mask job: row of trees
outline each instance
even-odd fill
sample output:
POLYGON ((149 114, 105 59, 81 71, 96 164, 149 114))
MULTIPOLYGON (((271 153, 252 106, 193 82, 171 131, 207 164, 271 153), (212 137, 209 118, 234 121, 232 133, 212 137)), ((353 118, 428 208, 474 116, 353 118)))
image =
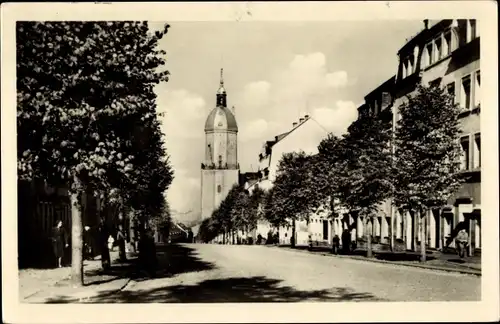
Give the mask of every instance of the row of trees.
MULTIPOLYGON (((348 210, 354 217, 362 217, 366 231, 368 257, 372 255, 371 238, 374 217, 378 214, 381 204, 391 198, 395 209, 416 214, 421 226, 421 242, 425 242, 425 216, 429 209, 443 207, 464 179, 460 174, 460 149, 458 140, 460 133, 458 117, 460 111, 450 95, 440 88, 419 86, 415 95, 408 97, 408 101, 399 107, 400 117, 393 132, 393 118, 391 110, 384 110, 375 116, 365 115, 361 116, 349 126, 348 131, 341 137, 329 134, 318 146, 318 154, 310 155, 301 152, 285 153, 280 160, 273 186, 268 192, 257 194, 260 213, 244 212, 239 220, 229 217, 232 213, 226 211, 225 206, 240 206, 234 195, 229 195, 212 217, 206 221, 205 229, 210 228, 212 236, 248 223, 255 224, 257 218, 267 219, 274 227, 292 223, 292 232, 295 233, 295 221, 308 220, 310 215, 322 208, 328 210, 330 217, 338 217, 340 210, 348 210)), ((421 244, 422 260, 425 260, 425 244, 421 244)), ((232 214, 238 215, 236 208, 232 214)), ((246 201, 253 198, 245 196, 246 201)))
POLYGON ((105 205, 115 204, 134 210, 138 220, 144 225, 151 217, 156 218, 169 213, 164 194, 174 178, 160 129, 159 115, 156 109, 156 96, 153 90, 155 85, 168 80, 168 71, 162 70, 165 52, 157 48, 158 42, 168 31, 168 25, 161 31, 153 33, 149 30, 147 22, 17 22, 17 111, 18 175, 21 180, 44 179, 49 185, 69 187, 72 205, 72 279, 75 285, 83 284, 81 197, 83 193, 91 194, 101 199, 105 205))

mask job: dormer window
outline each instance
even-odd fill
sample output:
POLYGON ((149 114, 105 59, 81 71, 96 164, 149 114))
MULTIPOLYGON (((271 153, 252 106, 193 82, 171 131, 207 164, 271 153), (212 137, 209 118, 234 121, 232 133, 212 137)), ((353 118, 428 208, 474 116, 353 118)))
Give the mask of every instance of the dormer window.
POLYGON ((476 20, 475 19, 471 19, 467 21, 467 42, 469 42, 476 38, 477 36, 476 24, 476 20))

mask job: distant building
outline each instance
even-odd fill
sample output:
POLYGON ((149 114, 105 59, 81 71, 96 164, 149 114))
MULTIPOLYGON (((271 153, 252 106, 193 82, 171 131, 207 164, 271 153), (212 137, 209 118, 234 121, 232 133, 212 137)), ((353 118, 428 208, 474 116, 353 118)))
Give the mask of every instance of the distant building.
POLYGON ((239 182, 239 166, 237 156, 237 138, 238 128, 235 116, 234 106, 231 110, 227 107, 227 97, 221 68, 221 74, 220 85, 216 95, 216 107, 211 111, 206 120, 205 127, 205 149, 204 160, 201 165, 201 220, 211 217, 213 212, 225 198, 233 186, 239 182))

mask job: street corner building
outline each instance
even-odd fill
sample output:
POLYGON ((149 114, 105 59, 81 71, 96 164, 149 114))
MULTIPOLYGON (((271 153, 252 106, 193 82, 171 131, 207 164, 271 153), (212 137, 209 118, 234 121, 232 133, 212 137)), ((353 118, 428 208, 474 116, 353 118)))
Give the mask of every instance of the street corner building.
MULTIPOLYGON (((454 238, 458 230, 457 225, 464 224, 469 232, 469 255, 480 255, 481 251, 481 151, 480 118, 481 93, 480 88, 480 42, 478 20, 472 19, 424 20, 424 28, 401 47, 398 53, 399 63, 396 74, 365 97, 365 103, 358 108, 359 115, 376 115, 385 109, 392 109, 394 131, 400 117, 398 108, 407 101, 407 97, 415 93, 418 85, 443 87, 454 97, 461 110, 459 117, 462 134, 460 142, 462 150, 461 167, 463 176, 467 179, 460 188, 449 200, 447 205, 428 212, 426 224, 426 244, 429 248, 443 250, 454 248, 454 238)), ((383 243, 388 243, 391 232, 403 249, 417 251, 421 243, 418 219, 414 214, 398 212, 389 201, 383 205, 374 225, 374 237, 380 237, 383 243)))
POLYGON ((237 138, 238 128, 235 116, 235 112, 234 105, 231 110, 227 106, 227 94, 224 86, 223 71, 221 68, 220 84, 216 94, 216 105, 209 114, 206 120, 205 127, 205 149, 204 160, 201 165, 201 220, 211 217, 213 212, 225 198, 233 186, 239 183, 239 167, 237 153, 237 138))

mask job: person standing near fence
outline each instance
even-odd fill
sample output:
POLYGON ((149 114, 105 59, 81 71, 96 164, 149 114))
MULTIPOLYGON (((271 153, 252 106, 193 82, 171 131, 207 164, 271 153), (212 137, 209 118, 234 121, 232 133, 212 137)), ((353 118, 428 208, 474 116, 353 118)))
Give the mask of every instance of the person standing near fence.
POLYGON ((52 238, 53 251, 56 258, 58 267, 61 268, 62 266, 62 259, 64 255, 64 248, 69 246, 68 245, 68 239, 67 234, 63 226, 62 220, 58 220, 56 223, 56 227, 53 229, 52 238))

